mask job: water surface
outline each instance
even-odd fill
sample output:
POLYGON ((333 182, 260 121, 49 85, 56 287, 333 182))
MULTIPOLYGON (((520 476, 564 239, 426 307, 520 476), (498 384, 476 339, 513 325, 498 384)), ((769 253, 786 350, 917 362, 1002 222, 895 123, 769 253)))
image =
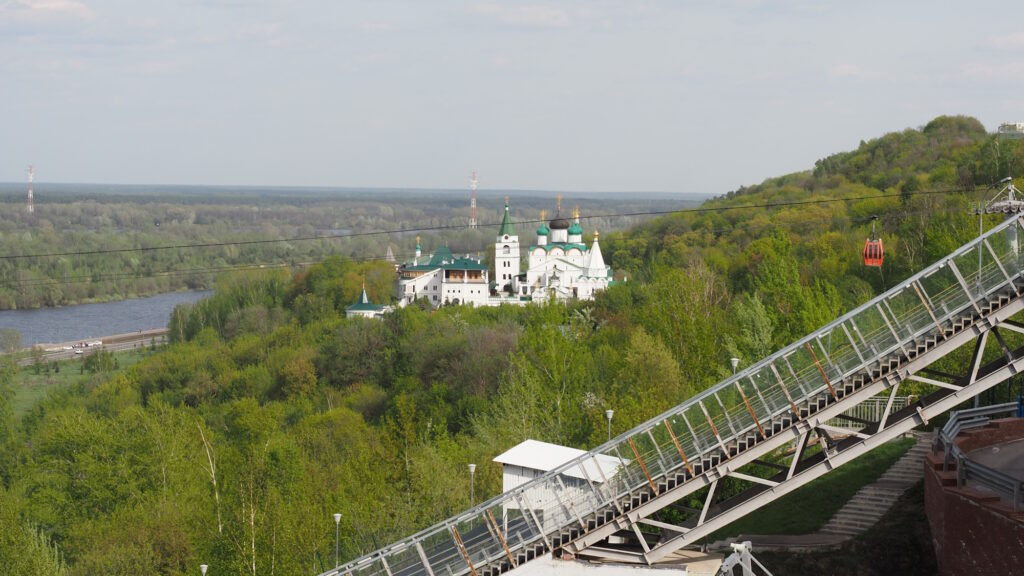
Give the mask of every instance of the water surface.
POLYGON ((150 297, 111 302, 29 310, 0 311, 0 328, 15 328, 21 333, 23 345, 27 347, 40 343, 59 343, 131 332, 135 331, 166 327, 174 307, 180 303, 195 301, 212 293, 208 291, 166 293, 150 297))

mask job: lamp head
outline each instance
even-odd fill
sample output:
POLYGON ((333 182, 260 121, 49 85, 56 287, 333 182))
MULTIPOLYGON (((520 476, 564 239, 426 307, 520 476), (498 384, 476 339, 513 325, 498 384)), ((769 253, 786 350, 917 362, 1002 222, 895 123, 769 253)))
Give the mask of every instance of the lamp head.
POLYGON ((335 523, 339 525, 340 521, 342 515, 339 513, 334 513, 333 516, 335 523))
POLYGON ((605 412, 606 418, 610 421, 613 417, 614 413, 614 409, 607 409, 605 412))
POLYGON ((475 473, 476 466, 477 465, 472 463, 467 465, 471 474, 475 473))
POLYGON ((203 576, 205 576, 206 573, 209 565, 203 564, 201 566, 200 564, 200 569, 203 576))

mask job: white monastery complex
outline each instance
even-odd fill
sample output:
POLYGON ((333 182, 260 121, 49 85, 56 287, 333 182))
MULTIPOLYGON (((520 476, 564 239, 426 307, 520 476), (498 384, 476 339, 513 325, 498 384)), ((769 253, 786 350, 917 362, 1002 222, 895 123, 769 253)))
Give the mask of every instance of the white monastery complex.
POLYGON ((479 257, 454 255, 447 247, 438 248, 428 257, 422 256, 418 238, 414 260, 398 266, 395 293, 398 306, 403 307, 423 297, 433 306, 468 304, 474 306, 520 305, 552 299, 562 301, 574 299, 590 300, 596 292, 607 288, 612 281, 612 271, 604 262, 599 243, 599 234, 595 230, 590 248, 584 244, 578 209, 574 211, 572 224, 560 215, 560 205, 554 219, 541 225, 537 232, 536 244, 528 248, 525 271, 519 240, 509 214, 509 205, 506 198, 503 218, 495 243, 495 278, 490 280, 488 267, 479 257))

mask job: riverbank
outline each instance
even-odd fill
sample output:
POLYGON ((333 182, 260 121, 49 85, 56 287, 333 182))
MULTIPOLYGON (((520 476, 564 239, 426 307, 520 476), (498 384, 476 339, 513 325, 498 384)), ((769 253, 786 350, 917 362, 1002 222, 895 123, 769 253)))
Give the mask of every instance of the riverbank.
MULTIPOLYGON (((39 343, 35 345, 47 352, 54 352, 72 348, 89 348, 77 345, 93 342, 101 342, 100 346, 105 347, 143 341, 147 342, 152 339, 159 341, 165 340, 168 329, 164 328, 151 329, 98 337, 91 337, 81 340, 52 343, 39 343)), ((25 347, 23 351, 30 352, 33 347, 25 347)))
POLYGON ((99 350, 110 352, 118 352, 144 348, 151 345, 158 345, 166 343, 167 328, 151 329, 134 332, 53 344, 41 344, 36 346, 41 350, 41 354, 35 356, 32 348, 24 348, 17 364, 23 367, 41 363, 69 360, 79 356, 87 355, 99 350))

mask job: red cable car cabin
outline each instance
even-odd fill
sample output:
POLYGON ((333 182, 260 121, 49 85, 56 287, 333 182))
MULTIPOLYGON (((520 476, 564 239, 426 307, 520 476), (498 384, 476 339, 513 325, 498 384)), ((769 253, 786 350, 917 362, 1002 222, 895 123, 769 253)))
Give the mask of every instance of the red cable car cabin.
POLYGON ((870 267, 877 267, 881 268, 884 257, 884 252, 881 238, 876 238, 875 229, 875 224, 878 218, 877 216, 872 216, 872 226, 871 237, 866 241, 863 253, 863 257, 864 265, 870 267))
POLYGON ((881 239, 867 239, 865 245, 863 252, 863 257, 864 265, 870 267, 882 267, 884 256, 883 244, 881 239))

